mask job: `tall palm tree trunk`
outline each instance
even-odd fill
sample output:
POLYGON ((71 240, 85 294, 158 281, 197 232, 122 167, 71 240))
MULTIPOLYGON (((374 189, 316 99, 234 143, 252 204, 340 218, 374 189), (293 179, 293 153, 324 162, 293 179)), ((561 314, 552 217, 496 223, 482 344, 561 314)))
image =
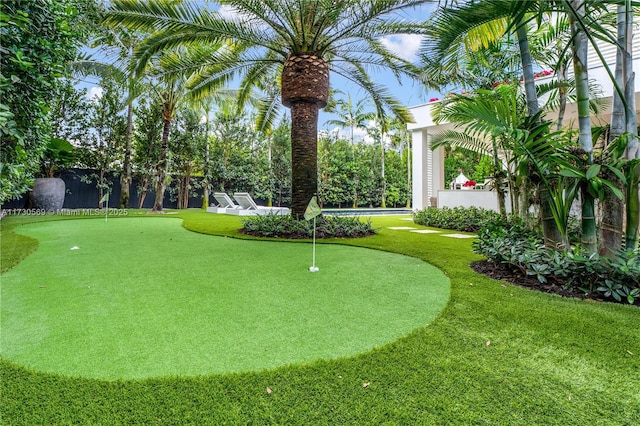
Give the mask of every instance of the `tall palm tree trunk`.
POLYGON ((539 106, 536 89, 534 77, 532 56, 529 47, 527 29, 526 25, 522 22, 518 22, 517 27, 517 35, 519 47, 519 51, 522 63, 524 84, 528 115, 531 116, 535 116, 539 110, 539 106))
POLYGON ((157 164, 156 173, 156 185, 155 189, 156 191, 154 203, 152 211, 158 213, 163 212, 163 200, 166 187, 166 179, 168 172, 168 143, 170 131, 171 121, 165 117, 163 127, 162 141, 159 160, 157 164))
POLYGON ((291 213, 294 218, 301 219, 311 198, 318 193, 317 170, 317 134, 319 109, 326 106, 329 93, 329 71, 327 62, 323 59, 314 55, 291 55, 284 65, 281 77, 281 92, 283 105, 291 109, 292 192, 291 213))
MULTIPOLYGON (((536 90, 532 56, 529 47, 527 30, 526 25, 522 22, 518 22, 516 33, 518 39, 519 49, 523 70, 523 76, 528 115, 531 117, 536 116, 539 112, 539 105, 536 90)), ((555 222, 550 216, 551 207, 550 204, 552 201, 547 191, 541 189, 540 206, 540 212, 545 245, 549 247, 557 247, 563 240, 562 235, 555 222)), ((543 186, 538 181, 539 188, 543 186)), ((514 197, 512 193, 512 202, 514 197)))
MULTIPOLYGON (((633 70, 633 54, 632 50, 633 30, 633 19, 634 15, 631 2, 627 1, 624 7, 625 19, 624 42, 625 47, 623 64, 624 68, 624 92, 627 103, 625 111, 626 131, 630 136, 627 147, 626 156, 628 160, 640 159, 640 150, 638 138, 638 127, 635 100, 635 74, 633 70)), ((636 249, 639 245, 640 213, 640 163, 630 172, 631 178, 627 184, 626 211, 627 220, 625 234, 625 248, 629 251, 636 249)))
MULTIPOLYGON (((610 190, 606 189, 604 198, 600 204, 600 217, 601 225, 599 235, 599 254, 612 257, 622 247, 622 227, 625 207, 623 201, 614 196, 610 190)), ((616 54, 615 81, 619 87, 624 88, 625 80, 624 52, 625 40, 626 20, 625 5, 619 5, 617 11, 617 41, 619 45, 616 54)), ((625 107, 619 92, 614 89, 610 127, 606 143, 611 143, 625 131, 625 107)))
MULTIPOLYGON (((587 62, 588 48, 588 41, 586 33, 577 21, 578 17, 583 17, 585 13, 585 2, 581 0, 572 0, 571 6, 573 10, 571 17, 571 26, 573 38, 572 49, 576 87, 580 146, 586 157, 585 162, 587 167, 593 163, 593 152, 589 102, 589 88, 587 62)), ((595 201, 587 189, 587 182, 583 182, 581 191, 582 205, 582 244, 589 254, 595 253, 597 249, 597 231, 595 215, 595 201)))
POLYGON ((205 150, 204 155, 203 176, 203 184, 202 209, 206 210, 209 205, 210 174, 210 151, 209 138, 210 128, 209 111, 205 108, 205 150))
POLYGON ((121 209, 125 209, 129 207, 130 201, 130 187, 132 180, 131 153, 132 153, 132 138, 133 116, 133 102, 129 101, 127 108, 127 124, 125 138, 125 151, 123 167, 123 172, 120 177, 120 196, 118 206, 121 209))
POLYGON ((298 218, 303 216, 310 199, 317 191, 317 129, 319 110, 317 104, 306 102, 297 102, 291 105, 291 117, 292 121, 291 134, 292 178, 292 215, 298 218))
POLYGON ((381 178, 382 182, 381 195, 381 208, 386 208, 386 190, 385 167, 385 160, 384 137, 384 133, 381 136, 381 178))

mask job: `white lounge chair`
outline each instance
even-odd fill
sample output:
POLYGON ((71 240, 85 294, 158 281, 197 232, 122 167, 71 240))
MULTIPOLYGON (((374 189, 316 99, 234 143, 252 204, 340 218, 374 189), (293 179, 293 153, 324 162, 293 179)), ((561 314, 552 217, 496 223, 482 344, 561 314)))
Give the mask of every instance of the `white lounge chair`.
POLYGON ((231 214, 247 215, 248 214, 269 214, 267 213, 283 215, 288 214, 290 210, 285 207, 276 207, 258 206, 249 193, 243 192, 234 193, 233 197, 241 208, 239 210, 231 211, 231 214))
POLYGON ((241 206, 237 205, 226 193, 222 192, 214 192, 213 196, 217 204, 218 205, 208 207, 206 212, 217 213, 229 213, 230 211, 237 210, 241 209, 241 206))

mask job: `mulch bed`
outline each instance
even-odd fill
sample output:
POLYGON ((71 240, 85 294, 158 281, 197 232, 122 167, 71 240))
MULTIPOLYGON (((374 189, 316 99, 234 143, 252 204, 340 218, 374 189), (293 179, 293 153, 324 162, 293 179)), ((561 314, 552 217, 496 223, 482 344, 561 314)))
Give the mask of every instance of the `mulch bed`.
POLYGON ((490 278, 501 280, 529 289, 562 296, 599 301, 607 301, 616 302, 612 300, 606 300, 598 294, 586 294, 582 291, 576 288, 562 285, 561 283, 550 281, 546 283, 542 283, 535 277, 524 274, 520 271, 508 269, 492 262, 485 260, 475 262, 470 265, 473 270, 490 278))

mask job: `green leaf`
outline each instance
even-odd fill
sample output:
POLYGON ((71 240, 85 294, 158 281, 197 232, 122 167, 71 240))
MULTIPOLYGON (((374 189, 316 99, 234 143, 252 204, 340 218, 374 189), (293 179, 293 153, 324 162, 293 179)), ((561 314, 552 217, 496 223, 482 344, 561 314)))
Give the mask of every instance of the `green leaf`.
POLYGON ((561 169, 558 173, 562 176, 576 178, 581 179, 579 178, 584 178, 584 174, 583 174, 576 170, 570 169, 561 169))
POLYGON ((586 180, 590 180, 597 176, 599 173, 601 169, 601 165, 598 164, 594 164, 590 166, 586 172, 585 177, 586 175, 586 180))
POLYGON ((609 165, 604 165, 620 180, 623 185, 626 185, 627 181, 627 180, 623 172, 623 171, 616 167, 609 165))
POLYGON ((616 197, 620 199, 623 199, 623 194, 621 190, 615 185, 609 181, 603 179, 602 183, 607 186, 616 197))

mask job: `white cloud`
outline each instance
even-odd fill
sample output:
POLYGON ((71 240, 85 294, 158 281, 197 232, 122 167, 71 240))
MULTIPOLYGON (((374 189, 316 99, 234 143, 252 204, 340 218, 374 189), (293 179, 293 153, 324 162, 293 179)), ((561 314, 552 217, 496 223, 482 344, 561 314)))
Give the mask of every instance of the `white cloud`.
POLYGON ((232 21, 235 20, 239 20, 241 15, 239 13, 236 8, 226 5, 221 5, 217 12, 218 12, 220 16, 224 18, 232 21))
POLYGON ((101 98, 103 94, 103 88, 98 86, 95 86, 90 88, 88 92, 87 97, 90 101, 93 101, 101 98))
POLYGON ((235 22, 239 23, 248 21, 252 21, 252 25, 257 25, 261 27, 267 27, 266 24, 260 22, 253 19, 253 15, 251 14, 239 11, 237 8, 231 6, 225 5, 221 5, 217 11, 220 16, 224 19, 235 22))
POLYGON ((415 34, 401 34, 382 37, 380 41, 387 50, 395 54, 408 61, 413 61, 416 59, 422 38, 422 36, 415 34))

